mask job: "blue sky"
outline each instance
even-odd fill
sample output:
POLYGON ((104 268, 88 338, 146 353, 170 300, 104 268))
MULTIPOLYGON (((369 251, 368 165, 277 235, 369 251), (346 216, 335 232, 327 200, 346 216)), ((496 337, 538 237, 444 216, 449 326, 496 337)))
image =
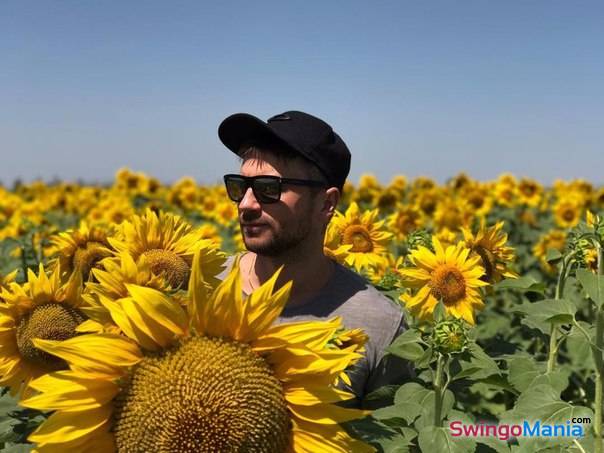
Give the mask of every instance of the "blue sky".
POLYGON ((356 181, 362 172, 372 172, 385 183, 395 174, 432 176, 441 182, 463 169, 476 179, 487 180, 507 171, 549 183, 554 179, 582 177, 603 185, 604 120, 604 3, 597 1, 308 1, 161 1, 4 1, 0 2, 0 181, 61 178, 69 180, 110 181, 118 167, 127 166, 170 182, 188 174, 203 183, 217 182, 224 173, 237 169, 237 160, 218 140, 216 130, 221 120, 233 112, 249 112, 264 119, 286 110, 303 110, 326 119, 345 140, 353 155, 350 179, 356 181))

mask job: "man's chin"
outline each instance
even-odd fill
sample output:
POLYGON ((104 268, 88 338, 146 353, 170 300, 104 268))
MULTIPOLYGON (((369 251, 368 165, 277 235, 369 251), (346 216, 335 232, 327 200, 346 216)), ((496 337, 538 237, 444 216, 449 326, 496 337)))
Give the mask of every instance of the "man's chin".
POLYGON ((277 256, 281 254, 283 250, 278 249, 272 241, 262 240, 258 240, 258 238, 244 238, 244 243, 247 250, 251 252, 255 253, 259 255, 270 256, 277 256))

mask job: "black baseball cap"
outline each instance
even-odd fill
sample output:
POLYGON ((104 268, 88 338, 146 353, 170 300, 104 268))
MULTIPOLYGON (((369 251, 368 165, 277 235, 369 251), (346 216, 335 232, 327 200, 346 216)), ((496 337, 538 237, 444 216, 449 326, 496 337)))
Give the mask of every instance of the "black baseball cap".
POLYGON ((346 145, 338 134, 334 132, 330 125, 315 116, 299 111, 288 111, 270 118, 265 122, 252 115, 245 113, 236 113, 223 120, 218 129, 219 138, 226 147, 238 155, 241 151, 241 147, 245 144, 271 144, 279 146, 299 154, 314 164, 321 172, 329 183, 341 190, 348 175, 350 168, 351 155, 346 145))

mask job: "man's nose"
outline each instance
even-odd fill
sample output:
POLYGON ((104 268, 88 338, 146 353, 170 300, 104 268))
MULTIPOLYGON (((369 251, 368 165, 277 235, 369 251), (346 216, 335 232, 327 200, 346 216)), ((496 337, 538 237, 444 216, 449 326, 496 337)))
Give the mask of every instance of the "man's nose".
POLYGON ((239 203, 239 209, 243 211, 253 211, 260 210, 261 206, 255 196, 251 187, 248 187, 242 199, 239 203))

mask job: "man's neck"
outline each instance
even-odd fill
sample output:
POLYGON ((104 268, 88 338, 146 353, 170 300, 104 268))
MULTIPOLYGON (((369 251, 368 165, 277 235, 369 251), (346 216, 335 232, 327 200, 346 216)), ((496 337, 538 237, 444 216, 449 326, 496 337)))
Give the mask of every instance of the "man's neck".
POLYGON ((249 294, 272 276, 280 267, 284 266, 277 283, 278 288, 290 280, 294 281, 287 306, 300 306, 310 301, 314 295, 326 285, 331 277, 335 268, 333 261, 321 253, 303 255, 299 254, 290 254, 277 257, 261 255, 249 252, 241 259, 243 291, 249 294))

